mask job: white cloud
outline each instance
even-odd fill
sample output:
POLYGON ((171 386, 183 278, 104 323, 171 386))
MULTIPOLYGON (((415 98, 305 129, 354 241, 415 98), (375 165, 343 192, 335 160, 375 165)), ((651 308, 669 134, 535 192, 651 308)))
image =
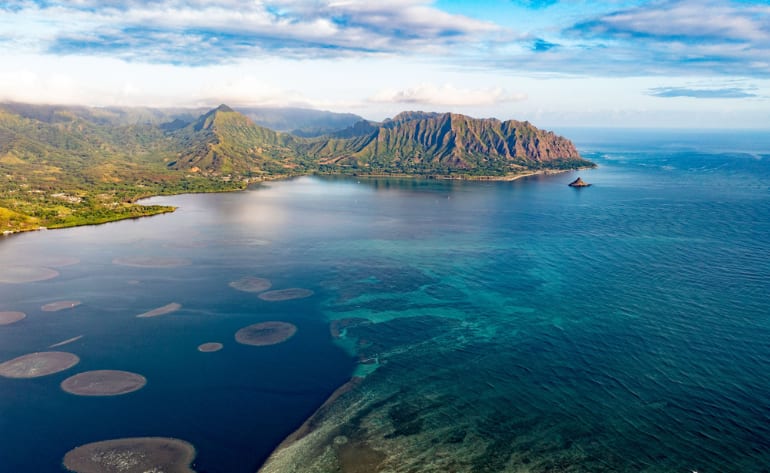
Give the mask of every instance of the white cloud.
POLYGON ((528 97, 524 94, 510 94, 500 88, 473 89, 459 88, 451 84, 445 84, 441 86, 430 84, 421 84, 415 87, 400 89, 383 89, 368 99, 372 102, 379 103, 420 104, 442 106, 485 106, 524 100, 528 97))
POLYGON ((727 40, 766 41, 770 38, 770 30, 766 25, 767 16, 770 16, 770 7, 760 6, 738 8, 726 2, 713 0, 676 0, 636 8, 611 14, 604 17, 595 26, 598 30, 602 31, 672 37, 712 38, 720 41, 727 40))
POLYGON ((442 50, 450 45, 462 44, 466 47, 492 40, 489 35, 499 35, 504 29, 496 24, 442 11, 424 0, 399 0, 386 2, 363 0, 305 2, 288 0, 265 3, 258 1, 251 2, 176 0, 117 2, 71 2, 54 0, 43 7, 31 2, 19 2, 14 10, 0 11, 4 18, 0 25, 0 36, 13 37, 16 45, 24 45, 27 51, 53 51, 59 54, 87 54, 122 58, 137 62, 189 64, 213 64, 232 61, 242 57, 289 55, 304 57, 345 56, 349 54, 409 54, 442 50))

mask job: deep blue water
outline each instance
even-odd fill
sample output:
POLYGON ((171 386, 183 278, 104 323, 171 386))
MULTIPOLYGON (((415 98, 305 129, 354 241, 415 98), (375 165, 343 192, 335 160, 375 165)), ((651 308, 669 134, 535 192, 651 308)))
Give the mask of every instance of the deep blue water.
POLYGON ((87 442, 130 436, 172 436, 192 442, 199 452, 194 468, 201 472, 253 472, 275 446, 353 374, 371 373, 363 385, 374 399, 395 393, 389 420, 406 446, 419 453, 451 443, 454 454, 472 471, 559 471, 769 471, 770 443, 770 135, 756 132, 702 133, 575 130, 568 134, 599 169, 503 182, 308 178, 269 183, 247 192, 151 199, 180 206, 174 214, 104 225, 18 235, 0 241, 0 265, 40 264, 60 256, 77 257, 80 263, 59 268, 59 278, 24 284, 0 284, 0 309, 27 312, 25 320, 0 328, 0 362, 78 335, 85 337, 59 349, 80 355, 81 363, 65 372, 30 380, 0 379, 0 471, 55 472, 67 450, 87 442), (110 398, 75 397, 60 390, 57 384, 74 373, 92 369, 125 369, 147 376, 148 386, 134 393, 110 398), (232 337, 238 328, 267 319, 296 323, 298 334, 283 344, 266 347, 239 346, 232 337), (268 303, 226 284, 243 276, 269 277, 275 289, 301 287, 316 291, 309 299, 268 303), (189 258, 190 266, 154 269, 113 265, 113 258, 146 255, 189 258), (373 321, 332 339, 329 322, 352 317, 373 321), (139 320, 135 315, 172 302, 182 303, 180 312, 139 320), (83 306, 48 314, 39 306, 60 299, 82 300, 83 306), (201 354, 195 348, 207 340, 224 342, 222 352, 201 354), (565 186, 578 175, 594 185, 584 190, 565 186), (378 362, 356 366, 356 356, 378 362))

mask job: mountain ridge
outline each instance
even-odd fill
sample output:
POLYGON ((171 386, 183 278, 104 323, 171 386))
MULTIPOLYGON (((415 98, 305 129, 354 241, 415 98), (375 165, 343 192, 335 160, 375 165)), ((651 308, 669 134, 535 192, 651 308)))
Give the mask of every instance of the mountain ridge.
POLYGON ((317 140, 311 144, 321 163, 344 163, 357 168, 377 168, 383 170, 397 168, 408 173, 449 173, 458 172, 495 175, 518 172, 528 169, 543 169, 550 166, 556 169, 575 168, 593 165, 581 157, 570 141, 549 131, 540 130, 529 123, 512 120, 502 121, 493 118, 479 119, 460 114, 417 111, 401 113, 378 124, 374 122, 360 122, 333 135, 326 141, 317 140))
POLYGON ((461 114, 407 111, 381 122, 353 120, 356 116, 336 117, 331 123, 347 123, 346 127, 316 136, 298 136, 260 126, 248 116, 224 104, 196 115, 176 108, 167 112, 157 109, 95 109, 86 107, 40 106, 24 104, 0 104, 0 232, 97 223, 169 211, 173 209, 133 205, 138 198, 153 195, 242 189, 248 182, 302 174, 409 175, 461 178, 505 178, 535 171, 569 169, 594 166, 581 157, 571 141, 523 121, 472 118, 461 114))

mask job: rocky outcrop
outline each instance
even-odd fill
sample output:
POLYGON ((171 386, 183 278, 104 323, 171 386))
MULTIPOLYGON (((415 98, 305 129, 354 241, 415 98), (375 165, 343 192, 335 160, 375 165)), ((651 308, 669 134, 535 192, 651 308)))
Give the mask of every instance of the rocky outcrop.
POLYGON ((592 185, 590 184, 585 182, 580 178, 582 177, 578 177, 577 179, 568 184, 571 187, 578 187, 576 188, 588 187, 592 185))

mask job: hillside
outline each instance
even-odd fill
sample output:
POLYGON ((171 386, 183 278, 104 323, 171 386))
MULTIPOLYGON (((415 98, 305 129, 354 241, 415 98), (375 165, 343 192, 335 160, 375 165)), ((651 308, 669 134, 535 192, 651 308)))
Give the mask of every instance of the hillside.
POLYGON ((491 175, 495 176, 535 169, 563 169, 590 166, 590 162, 583 160, 574 146, 570 141, 551 132, 540 130, 527 122, 501 121, 494 119, 476 119, 458 114, 442 113, 405 112, 380 124, 361 122, 322 141, 317 141, 309 145, 310 152, 329 170, 335 166, 365 170, 424 174, 428 173, 449 174, 491 175))
POLYGON ((221 105, 183 128, 173 131, 169 136, 175 140, 178 151, 176 159, 167 165, 173 169, 188 169, 196 172, 240 175, 250 177, 277 174, 300 168, 304 171, 305 167, 296 161, 295 140, 292 135, 277 132, 254 124, 249 118, 225 105, 221 105))
MULTIPOLYGON (((163 212, 173 209, 133 205, 142 196, 198 191, 238 190, 251 180, 319 172, 323 173, 423 175, 460 177, 513 175, 533 170, 564 169, 592 166, 591 162, 582 159, 570 141, 525 122, 476 119, 462 115, 445 113, 405 112, 381 123, 361 120, 346 128, 323 136, 301 137, 259 126, 248 117, 224 105, 195 117, 190 110, 124 109, 0 104, 0 231, 14 231, 45 227, 58 227, 102 222, 163 212)), ((318 112, 317 119, 331 112, 318 112)), ((337 119, 350 120, 350 115, 337 119)))
POLYGON ((101 124, 85 119, 82 114, 56 110, 45 120, 24 117, 0 106, 0 232, 35 229, 42 226, 52 228, 104 222, 171 211, 169 207, 133 205, 137 198, 156 194, 211 190, 227 190, 235 188, 232 183, 167 170, 164 161, 173 158, 177 143, 155 125, 123 125, 101 124))

